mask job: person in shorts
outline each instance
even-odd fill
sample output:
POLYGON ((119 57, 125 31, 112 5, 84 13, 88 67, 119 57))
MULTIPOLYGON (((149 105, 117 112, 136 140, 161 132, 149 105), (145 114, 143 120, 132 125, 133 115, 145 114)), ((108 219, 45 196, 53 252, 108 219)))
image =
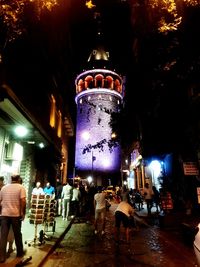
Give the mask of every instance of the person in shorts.
POLYGON ((98 229, 98 223, 100 220, 101 218, 102 224, 101 234, 104 235, 105 233, 105 225, 106 207, 106 194, 103 192, 101 187, 98 187, 97 192, 94 196, 94 200, 95 216, 94 226, 95 228, 95 234, 99 233, 98 232, 97 227, 98 229))
POLYGON ((134 210, 132 206, 128 203, 128 200, 124 200, 126 201, 121 201, 118 205, 116 210, 115 211, 115 236, 116 242, 119 242, 120 234, 120 229, 121 223, 123 226, 125 230, 126 240, 127 244, 128 243, 130 242, 130 238, 129 234, 130 230, 130 224, 131 220, 130 219, 132 215, 133 217, 134 211, 134 210))

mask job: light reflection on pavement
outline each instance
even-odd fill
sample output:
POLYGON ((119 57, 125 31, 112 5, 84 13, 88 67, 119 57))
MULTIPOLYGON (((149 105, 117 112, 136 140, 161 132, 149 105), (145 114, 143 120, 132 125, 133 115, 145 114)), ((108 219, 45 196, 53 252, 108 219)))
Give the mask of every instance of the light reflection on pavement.
POLYGON ((161 231, 158 226, 149 226, 142 224, 138 224, 139 229, 133 229, 131 235, 131 244, 127 245, 122 239, 119 246, 117 246, 114 240, 114 211, 117 205, 113 203, 107 215, 105 236, 95 236, 93 225, 84 223, 78 224, 74 224, 69 232, 62 242, 60 246, 44 265, 46 267, 60 267, 64 266, 77 267, 93 267, 91 266, 115 267, 192 267, 196 266, 196 259, 192 248, 186 246, 169 232, 161 231))

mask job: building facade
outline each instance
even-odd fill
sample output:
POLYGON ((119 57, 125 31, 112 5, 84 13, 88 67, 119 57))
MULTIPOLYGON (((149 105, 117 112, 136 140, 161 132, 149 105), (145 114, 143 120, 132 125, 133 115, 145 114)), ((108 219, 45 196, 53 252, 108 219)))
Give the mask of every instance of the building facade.
POLYGON ((5 177, 5 183, 9 183, 11 175, 19 173, 22 178, 23 184, 26 188, 29 198, 36 181, 40 181, 43 187, 48 180, 55 187, 58 178, 63 184, 67 180, 69 144, 70 137, 74 135, 73 128, 73 123, 70 113, 66 89, 60 86, 56 74, 49 67, 49 62, 43 52, 42 47, 36 47, 36 41, 40 39, 38 35, 28 46, 27 41, 28 37, 10 45, 2 52, 2 56, 0 64, 0 175, 5 177))

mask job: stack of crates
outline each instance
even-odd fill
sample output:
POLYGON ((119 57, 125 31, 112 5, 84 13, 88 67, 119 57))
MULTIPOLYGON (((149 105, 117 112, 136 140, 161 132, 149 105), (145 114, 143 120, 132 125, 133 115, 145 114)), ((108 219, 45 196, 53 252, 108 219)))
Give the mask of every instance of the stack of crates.
POLYGON ((47 195, 45 197, 44 215, 44 220, 45 230, 48 231, 49 227, 52 227, 52 231, 54 234, 55 230, 55 226, 56 222, 55 223, 56 207, 56 202, 54 198, 51 198, 51 196, 47 195))
POLYGON ((30 223, 33 224, 43 224, 44 220, 44 215, 45 199, 45 195, 32 195, 31 200, 31 206, 30 223))

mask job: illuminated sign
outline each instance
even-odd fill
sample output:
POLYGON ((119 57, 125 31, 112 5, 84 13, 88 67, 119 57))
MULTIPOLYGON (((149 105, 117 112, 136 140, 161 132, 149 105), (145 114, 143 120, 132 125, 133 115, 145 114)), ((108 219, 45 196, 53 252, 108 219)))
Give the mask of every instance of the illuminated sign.
POLYGON ((194 162, 184 162, 183 165, 184 175, 199 175, 199 171, 196 163, 194 162))

